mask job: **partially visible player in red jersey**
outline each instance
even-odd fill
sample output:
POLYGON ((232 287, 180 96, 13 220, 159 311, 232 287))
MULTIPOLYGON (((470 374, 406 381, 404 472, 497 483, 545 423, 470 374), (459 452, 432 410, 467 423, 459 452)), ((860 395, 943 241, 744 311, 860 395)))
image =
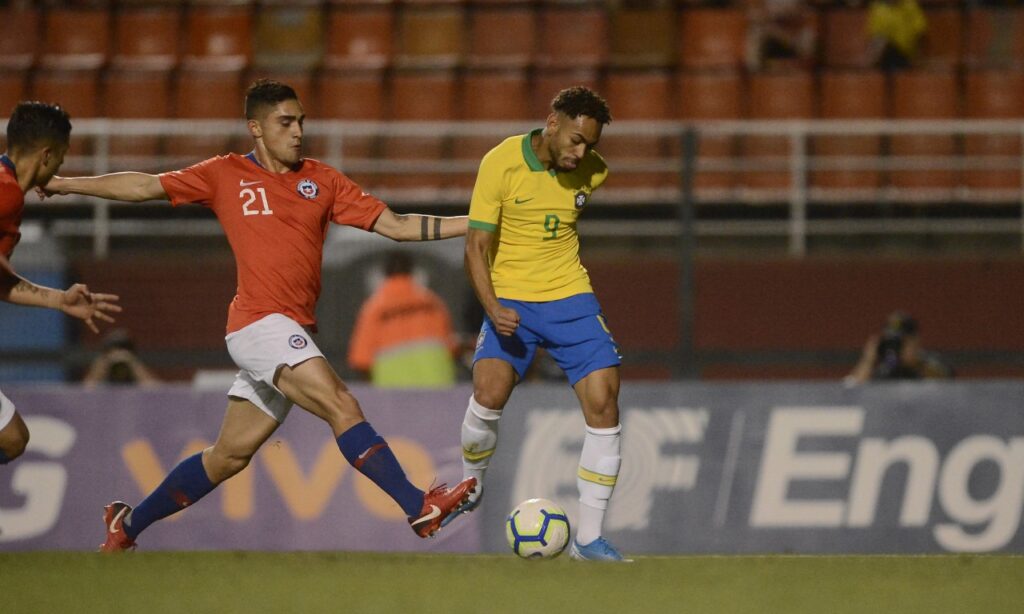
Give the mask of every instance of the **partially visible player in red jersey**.
MULTIPOLYGON (((0 299, 14 304, 52 308, 83 320, 92 331, 99 332, 94 319, 113 322, 110 312, 120 312, 117 295, 91 293, 84 284, 76 284, 64 291, 40 286, 17 275, 9 261, 20 238, 20 225, 25 204, 24 197, 29 190, 46 184, 59 169, 69 145, 71 126, 67 112, 58 106, 36 102, 21 102, 14 109, 6 126, 7 152, 0 156, 0 299)), ((11 401, 0 392, 0 466, 23 454, 29 438, 28 428, 11 401)))
POLYGON ((181 462, 147 498, 134 509, 119 500, 106 507, 107 538, 100 551, 115 552, 132 548, 138 534, 150 524, 189 506, 247 466, 255 451, 278 429, 294 403, 330 424, 344 458, 386 492, 402 507, 415 533, 426 538, 440 529, 440 522, 472 492, 476 481, 472 477, 449 489, 442 485, 425 493, 411 484, 384 439, 367 423, 360 406, 311 339, 315 328, 314 308, 320 292, 322 250, 330 222, 357 227, 399 241, 432 240, 465 235, 468 218, 397 214, 334 168, 301 156, 305 114, 293 88, 275 81, 258 80, 246 92, 245 109, 248 129, 254 140, 254 151, 244 156, 233 154, 212 158, 183 170, 156 175, 127 172, 87 178, 54 178, 45 188, 48 193, 74 193, 127 201, 169 199, 174 206, 196 202, 215 211, 235 255, 239 288, 228 310, 227 347, 240 372, 228 393, 228 408, 215 445, 181 462))

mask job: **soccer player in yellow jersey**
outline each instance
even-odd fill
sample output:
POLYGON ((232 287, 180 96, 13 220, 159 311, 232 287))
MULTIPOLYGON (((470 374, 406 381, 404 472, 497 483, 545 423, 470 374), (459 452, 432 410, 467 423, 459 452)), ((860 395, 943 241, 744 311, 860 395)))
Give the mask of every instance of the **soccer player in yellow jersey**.
POLYGON ((477 342, 473 368, 474 389, 462 427, 464 475, 478 478, 477 492, 458 511, 469 512, 481 503, 483 474, 496 447, 500 414, 517 382, 523 377, 538 345, 544 347, 566 374, 579 399, 585 417, 586 431, 577 476, 580 504, 576 534, 570 552, 573 558, 618 561, 624 559, 602 535, 603 518, 621 465, 618 401, 620 356, 580 260, 576 221, 595 190, 605 181, 609 169, 595 150, 604 125, 612 120, 606 101, 585 87, 572 87, 557 94, 544 128, 506 139, 482 159, 472 197, 464 261, 470 282, 487 315, 477 342))

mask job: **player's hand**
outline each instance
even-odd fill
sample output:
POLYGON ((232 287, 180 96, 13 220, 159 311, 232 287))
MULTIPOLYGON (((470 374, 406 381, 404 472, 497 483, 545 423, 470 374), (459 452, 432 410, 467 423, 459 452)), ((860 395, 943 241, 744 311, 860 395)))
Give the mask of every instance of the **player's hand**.
POLYGON ((492 312, 488 314, 494 325, 498 333, 504 336, 511 336, 519 326, 520 317, 517 311, 511 308, 500 305, 492 312))
POLYGON ((90 292, 85 284, 75 284, 63 292, 61 309, 64 313, 82 320, 96 334, 99 330, 94 319, 110 323, 116 322, 110 314, 122 312, 122 308, 117 303, 120 297, 112 294, 94 293, 90 292))

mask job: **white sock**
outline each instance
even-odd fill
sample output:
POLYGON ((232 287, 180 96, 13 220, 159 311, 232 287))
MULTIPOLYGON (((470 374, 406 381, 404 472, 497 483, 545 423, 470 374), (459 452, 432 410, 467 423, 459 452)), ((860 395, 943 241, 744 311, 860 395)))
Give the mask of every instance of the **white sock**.
POLYGON ((620 450, 621 424, 611 428, 598 429, 587 426, 577 474, 577 484, 580 495, 580 506, 576 540, 580 545, 587 545, 602 535, 603 520, 615 485, 621 464, 620 450))
POLYGON ((464 478, 475 477, 478 483, 475 492, 470 495, 470 501, 476 501, 483 493, 483 477, 497 444, 499 420, 501 416, 501 411, 487 408, 476 402, 475 398, 471 396, 464 419, 461 431, 461 440, 463 455, 464 478))

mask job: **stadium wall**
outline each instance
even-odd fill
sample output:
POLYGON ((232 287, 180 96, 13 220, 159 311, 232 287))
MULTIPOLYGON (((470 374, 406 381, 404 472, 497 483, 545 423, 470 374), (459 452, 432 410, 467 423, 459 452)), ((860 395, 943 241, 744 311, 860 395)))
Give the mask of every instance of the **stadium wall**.
MULTIPOLYGON (((825 383, 628 384, 622 389, 624 468, 607 517, 607 535, 630 553, 845 553, 1024 552, 1021 518, 1024 507, 1024 382, 910 383, 849 388, 825 383)), ((325 425, 297 410, 257 455, 248 469, 176 519, 155 525, 139 540, 145 549, 373 550, 398 551, 499 552, 505 550, 502 520, 514 503, 534 495, 554 498, 575 517, 575 472, 584 427, 574 394, 565 385, 522 385, 502 420, 502 440, 488 476, 486 505, 427 542, 413 536, 397 508, 343 461, 325 425)), ((116 497, 137 503, 179 459, 204 447, 216 433, 225 404, 223 395, 173 385, 153 390, 83 390, 71 387, 6 386, 4 390, 26 417, 33 434, 27 455, 0 471, 0 548, 11 550, 91 550, 102 540, 101 507, 116 497)), ((375 427, 385 435, 419 487, 460 478, 459 432, 469 388, 439 392, 395 392, 353 387, 375 427)))

